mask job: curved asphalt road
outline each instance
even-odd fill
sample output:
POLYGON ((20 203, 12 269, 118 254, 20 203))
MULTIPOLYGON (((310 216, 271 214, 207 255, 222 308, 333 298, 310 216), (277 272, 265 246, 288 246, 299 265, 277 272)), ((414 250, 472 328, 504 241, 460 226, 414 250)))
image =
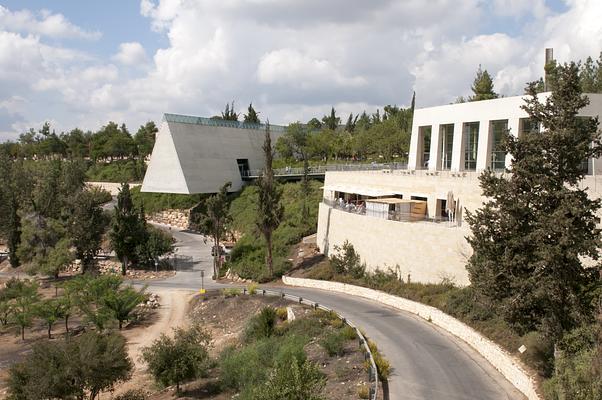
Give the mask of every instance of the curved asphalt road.
MULTIPOLYGON (((523 395, 507 381, 481 356, 468 345, 442 330, 415 316, 366 299, 321 290, 286 286, 282 288, 288 293, 304 297, 334 309, 363 329, 370 338, 374 340, 394 368, 389 381, 390 400, 413 399, 436 400, 483 400, 524 399, 523 395)), ((174 229, 173 233, 177 240, 177 274, 172 278, 151 283, 149 287, 196 289, 201 287, 200 271, 205 270, 205 288, 215 288, 227 286, 210 280, 212 272, 212 260, 209 243, 203 243, 203 236, 174 229)))

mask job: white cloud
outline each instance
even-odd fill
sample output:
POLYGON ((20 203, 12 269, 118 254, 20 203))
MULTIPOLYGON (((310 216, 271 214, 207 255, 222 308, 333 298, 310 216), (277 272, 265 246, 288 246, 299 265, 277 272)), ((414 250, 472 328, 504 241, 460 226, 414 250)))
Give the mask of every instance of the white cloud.
POLYGON ((0 5, 0 30, 4 30, 29 33, 58 38, 78 38, 95 40, 101 38, 101 33, 96 31, 87 31, 71 23, 61 14, 55 14, 47 10, 42 10, 39 14, 39 18, 28 10, 12 11, 0 5))
POLYGON ((296 88, 305 89, 309 89, 332 82, 338 85, 356 87, 362 86, 366 84, 366 80, 360 76, 352 77, 345 77, 330 61, 323 59, 316 59, 292 49, 279 49, 265 54, 261 59, 259 63, 257 73, 260 83, 273 84, 285 84, 296 88))
POLYGON ((497 90, 505 95, 521 94, 526 82, 543 75, 543 52, 545 47, 554 47, 556 57, 561 61, 597 56, 602 47, 602 2, 594 0, 566 0, 566 11, 555 15, 542 0, 528 2, 513 0, 439 0, 426 7, 424 0, 375 0, 368 5, 360 0, 221 0, 140 0, 140 13, 148 19, 148 25, 162 36, 162 48, 148 55, 140 42, 124 41, 109 59, 83 53, 65 45, 59 38, 93 38, 99 35, 75 26, 58 13, 0 10, 0 133, 55 118, 58 130, 74 128, 95 129, 111 120, 127 123, 131 130, 150 119, 159 120, 163 111, 213 116, 221 111, 225 103, 233 100, 242 112, 251 100, 261 116, 279 124, 325 115, 333 104, 343 118, 349 112, 374 111, 386 104, 409 105, 412 91, 416 89, 418 106, 447 104, 460 95, 468 95, 479 63, 492 74, 497 90), (506 28, 514 20, 515 28, 506 28))
POLYGON ((148 58, 145 50, 143 46, 138 42, 125 42, 120 44, 119 48, 119 52, 113 56, 113 59, 125 65, 132 66, 141 65, 147 62, 148 58))

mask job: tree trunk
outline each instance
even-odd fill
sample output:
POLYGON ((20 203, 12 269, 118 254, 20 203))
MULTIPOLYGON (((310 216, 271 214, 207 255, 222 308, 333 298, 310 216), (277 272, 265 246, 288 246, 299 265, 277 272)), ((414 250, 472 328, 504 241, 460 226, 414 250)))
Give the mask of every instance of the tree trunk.
POLYGON ((48 329, 47 331, 48 335, 48 339, 51 339, 52 338, 51 333, 51 329, 52 325, 50 324, 48 324, 48 329))
POLYGON ((68 315, 66 316, 65 317, 65 330, 68 335, 69 332, 68 321, 69 317, 68 315))
POLYGON ((24 326, 21 326, 21 337, 23 341, 25 340, 24 336, 24 332, 25 328, 24 326))
POLYGON ((128 257, 126 256, 124 256, 122 262, 122 275, 125 276, 126 274, 128 259, 128 257))
POLYGON ((271 278, 273 278, 273 267, 272 246, 272 236, 271 232, 270 232, 266 234, 267 249, 266 260, 266 262, 270 277, 271 278))
POLYGON ((122 326, 123 322, 122 320, 119 320, 119 330, 122 330, 122 326))

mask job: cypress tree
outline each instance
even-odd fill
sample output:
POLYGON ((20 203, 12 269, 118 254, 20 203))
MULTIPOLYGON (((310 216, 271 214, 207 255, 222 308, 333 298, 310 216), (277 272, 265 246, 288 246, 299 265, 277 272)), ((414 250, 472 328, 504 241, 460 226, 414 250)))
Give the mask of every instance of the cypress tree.
POLYGON ((265 163, 263 173, 257 183, 258 187, 259 205, 256 224, 259 230, 262 234, 266 242, 266 266, 270 276, 273 277, 273 257, 272 253, 273 247, 273 232, 279 225, 283 216, 283 207, 280 201, 281 193, 274 180, 274 175, 272 166, 273 156, 269 126, 269 122, 266 126, 265 137, 263 148, 265 163))

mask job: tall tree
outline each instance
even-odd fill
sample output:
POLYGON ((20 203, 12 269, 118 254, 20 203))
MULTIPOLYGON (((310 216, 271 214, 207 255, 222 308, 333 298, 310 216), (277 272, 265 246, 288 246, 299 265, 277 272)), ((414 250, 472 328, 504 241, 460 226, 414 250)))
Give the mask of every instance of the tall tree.
POLYGON ((482 70, 481 65, 479 65, 473 84, 471 88, 474 94, 469 99, 469 101, 477 101, 493 99, 498 98, 498 94, 494 92, 493 81, 487 70, 482 70))
POLYGON ((517 138, 506 133, 503 148, 513 159, 511 174, 499 176, 492 172, 485 172, 480 178, 483 194, 488 200, 474 213, 467 212, 467 220, 473 231, 468 240, 474 251, 467 266, 471 283, 475 290, 497 307, 506 321, 520 334, 538 328, 557 344, 564 333, 592 317, 593 296, 600 287, 599 264, 588 268, 584 264, 584 259, 598 260, 598 250, 602 244, 596 216, 601 204, 600 200, 591 200, 580 186, 584 173, 581 161, 602 155, 602 146, 596 118, 579 118, 577 113, 590 102, 581 92, 578 76, 578 67, 573 63, 557 67, 557 86, 543 104, 538 100, 535 82, 528 86, 530 96, 523 108, 532 120, 540 124, 544 131, 525 134, 517 138))
POLYGON ((125 276, 129 261, 135 259, 137 247, 144 235, 143 228, 139 214, 133 203, 129 186, 126 182, 121 187, 117 199, 117 204, 115 207, 110 235, 111 245, 118 257, 122 262, 122 274, 125 276))
POLYGON ((412 112, 414 112, 415 108, 415 106, 416 94, 414 90, 411 101, 411 105, 410 107, 412 112))
POLYGON ((221 119, 226 120, 234 121, 238 121, 238 113, 235 112, 234 107, 234 101, 232 101, 231 104, 227 103, 225 107, 225 109, 221 114, 221 119))
POLYGON ((93 266, 95 258, 100 249, 102 238, 108 223, 107 218, 104 213, 98 202, 99 195, 97 189, 92 189, 88 190, 82 190, 75 195, 71 207, 71 211, 69 219, 69 234, 76 251, 76 257, 81 260, 82 266, 82 273, 85 273, 89 268, 93 266))
POLYGON ((158 131, 157 127, 153 121, 149 121, 144 125, 139 128, 134 137, 134 141, 137 148, 137 152, 139 157, 144 158, 151 154, 153 149, 158 131))
POLYGON ((273 232, 279 225, 283 216, 283 207, 280 202, 281 192, 276 185, 272 166, 273 158, 269 122, 266 125, 265 138, 263 148, 265 163, 262 175, 257 181, 258 189, 258 211, 256 223, 266 242, 266 266, 270 277, 273 277, 273 259, 272 255, 273 245, 273 232))
POLYGON ((331 109, 330 115, 325 115, 322 119, 323 124, 329 129, 334 130, 339 126, 340 122, 340 118, 336 116, 336 112, 333 106, 331 109))
POLYGON ((249 123, 254 123, 259 124, 260 120, 258 116, 259 113, 254 109, 252 103, 250 103, 248 109, 247 114, 244 115, 244 122, 249 123))
POLYGON ((214 245, 212 253, 214 257, 214 278, 217 279, 221 268, 221 246, 220 242, 226 231, 227 224, 230 220, 229 209, 229 202, 228 193, 231 187, 231 182, 227 182, 221 187, 219 191, 208 198, 205 203, 206 208, 201 212, 199 224, 200 231, 211 236, 213 240, 214 245))

